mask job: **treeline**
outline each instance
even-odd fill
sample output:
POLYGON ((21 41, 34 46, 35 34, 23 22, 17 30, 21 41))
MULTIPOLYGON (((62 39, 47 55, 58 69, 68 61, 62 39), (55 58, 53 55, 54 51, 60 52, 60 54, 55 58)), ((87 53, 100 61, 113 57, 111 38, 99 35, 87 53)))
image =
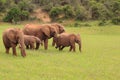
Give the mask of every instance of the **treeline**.
POLYGON ((29 19, 29 14, 36 8, 41 8, 45 11, 47 11, 50 16, 53 20, 68 19, 72 19, 84 21, 87 20, 113 20, 113 22, 118 23, 120 22, 120 0, 0 0, 0 15, 2 15, 2 13, 6 13, 6 15, 4 15, 3 20, 6 21, 10 22, 14 21, 25 20, 29 19))

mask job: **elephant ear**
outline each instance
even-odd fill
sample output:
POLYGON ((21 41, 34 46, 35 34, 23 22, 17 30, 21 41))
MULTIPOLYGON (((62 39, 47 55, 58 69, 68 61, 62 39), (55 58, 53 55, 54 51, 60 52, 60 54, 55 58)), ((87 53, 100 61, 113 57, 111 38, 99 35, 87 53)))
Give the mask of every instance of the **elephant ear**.
POLYGON ((8 38, 11 42, 16 43, 17 43, 15 34, 17 34, 17 31, 14 29, 10 29, 7 35, 8 38))
POLYGON ((45 36, 50 37, 50 30, 48 26, 46 25, 42 27, 40 28, 42 29, 40 29, 43 33, 45 36))
POLYGON ((60 24, 56 23, 52 24, 56 27, 58 35, 59 34, 65 32, 65 31, 64 27, 60 24))

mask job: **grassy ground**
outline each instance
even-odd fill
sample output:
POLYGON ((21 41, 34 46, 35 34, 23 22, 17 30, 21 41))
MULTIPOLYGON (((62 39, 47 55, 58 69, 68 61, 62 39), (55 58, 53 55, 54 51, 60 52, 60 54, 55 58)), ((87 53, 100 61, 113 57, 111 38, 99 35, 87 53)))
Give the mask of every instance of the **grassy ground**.
POLYGON ((2 42, 2 33, 6 28, 18 26, 19 27, 23 27, 23 25, 13 25, 5 23, 0 23, 0 48, 0 80, 119 80, 120 78, 120 26, 111 25, 99 27, 96 25, 92 25, 92 27, 79 27, 81 28, 75 27, 66 27, 66 31, 72 33, 79 33, 81 34, 82 42, 82 53, 79 52, 77 44, 77 49, 75 53, 73 52, 68 52, 69 48, 65 48, 63 51, 59 51, 55 49, 55 48, 51 46, 51 39, 49 42, 49 48, 46 52, 41 46, 39 50, 35 51, 29 50, 27 50, 27 56, 28 57, 24 58, 20 55, 20 53, 19 49, 17 49, 18 55, 17 57, 13 56, 12 57, 12 52, 11 50, 9 55, 5 54, 5 49, 2 42))

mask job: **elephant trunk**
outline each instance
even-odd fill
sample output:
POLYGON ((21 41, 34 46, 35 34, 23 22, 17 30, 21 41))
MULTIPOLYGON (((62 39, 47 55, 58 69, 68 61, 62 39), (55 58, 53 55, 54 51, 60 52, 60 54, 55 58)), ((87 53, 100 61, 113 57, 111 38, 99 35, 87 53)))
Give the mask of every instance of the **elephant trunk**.
POLYGON ((19 41, 19 43, 21 51, 21 54, 24 58, 26 55, 24 42, 24 38, 20 38, 19 41))
POLYGON ((79 47, 79 51, 81 52, 81 42, 78 43, 79 47))

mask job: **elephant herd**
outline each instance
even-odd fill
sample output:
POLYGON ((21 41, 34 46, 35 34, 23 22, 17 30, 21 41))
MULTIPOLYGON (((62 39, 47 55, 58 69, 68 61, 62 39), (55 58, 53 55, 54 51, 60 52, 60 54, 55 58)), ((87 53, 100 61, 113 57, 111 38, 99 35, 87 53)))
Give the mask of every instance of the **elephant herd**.
POLYGON ((65 47, 71 46, 70 47, 69 51, 72 51, 72 49, 75 53, 75 44, 76 42, 79 46, 79 50, 81 51, 81 39, 79 34, 67 33, 65 30, 64 26, 60 25, 62 24, 56 23, 53 23, 49 24, 40 24, 42 25, 29 24, 25 25, 23 29, 15 28, 10 28, 6 29, 3 33, 3 41, 6 51, 7 55, 9 53, 9 49, 12 48, 13 54, 13 55, 17 56, 16 49, 16 47, 19 43, 19 47, 21 51, 21 54, 24 58, 26 55, 25 48, 26 46, 26 49, 37 49, 35 50, 39 49, 40 44, 41 45, 44 45, 44 49, 47 50, 48 48, 48 39, 53 38, 52 46, 55 46, 55 48, 59 48, 59 50, 63 50, 64 46, 65 47), (36 46, 33 45, 36 44, 36 46))

